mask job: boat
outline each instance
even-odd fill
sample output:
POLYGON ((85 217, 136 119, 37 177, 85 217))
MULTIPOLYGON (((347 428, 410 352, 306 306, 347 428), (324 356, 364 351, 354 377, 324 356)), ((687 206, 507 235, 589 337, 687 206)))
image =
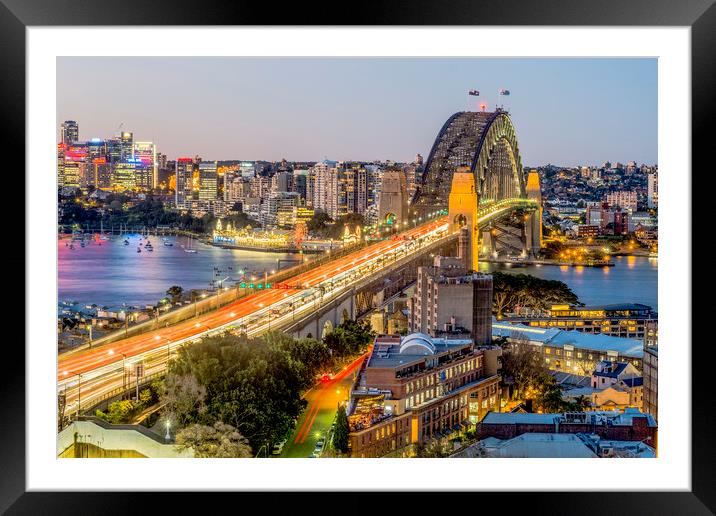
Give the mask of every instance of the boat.
POLYGON ((188 246, 185 248, 184 249, 185 252, 190 253, 197 253, 197 250, 191 247, 192 242, 192 238, 191 235, 188 239, 188 246))
POLYGON ((145 250, 151 252, 153 252, 153 247, 150 242, 145 245, 145 250))
POLYGON ((104 233, 103 226, 103 220, 101 220, 101 225, 99 239, 100 237, 100 240, 106 241, 110 240, 110 237, 104 233))
POLYGON ((124 245, 126 246, 130 245, 128 244, 130 243, 128 239, 125 239, 124 241, 124 245))
POLYGON ((139 247, 137 247, 137 251, 135 252, 140 253, 141 253, 141 248, 139 247))
POLYGON ((173 243, 167 240, 164 240, 163 244, 165 245, 163 246, 173 246, 173 243))

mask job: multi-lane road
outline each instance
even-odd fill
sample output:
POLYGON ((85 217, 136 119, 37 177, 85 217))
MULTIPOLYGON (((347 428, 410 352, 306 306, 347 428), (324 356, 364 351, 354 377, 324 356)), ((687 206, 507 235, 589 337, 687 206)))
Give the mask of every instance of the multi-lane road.
POLYGON ((210 335, 237 328, 252 336, 283 326, 314 310, 322 304, 344 293, 359 281, 378 269, 388 266, 396 260, 411 253, 417 246, 422 247, 448 235, 448 217, 441 217, 416 228, 402 232, 397 237, 382 241, 293 277, 285 283, 302 287, 294 290, 269 289, 247 296, 214 311, 170 327, 151 331, 119 341, 74 353, 61 355, 58 360, 58 392, 64 392, 66 397, 66 413, 71 414, 81 406, 91 405, 99 398, 135 380, 133 364, 142 363, 145 375, 163 371, 168 359, 177 347, 210 335))

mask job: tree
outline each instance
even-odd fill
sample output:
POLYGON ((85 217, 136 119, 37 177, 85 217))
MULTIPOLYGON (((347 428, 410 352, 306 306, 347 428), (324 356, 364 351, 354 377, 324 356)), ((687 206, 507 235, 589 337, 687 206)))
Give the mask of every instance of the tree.
POLYGON ((548 374, 548 369, 543 365, 541 353, 532 346, 527 339, 519 334, 513 341, 505 346, 501 357, 503 378, 511 378, 514 384, 513 398, 520 399, 525 395, 530 387, 536 387, 541 378, 548 374))
POLYGON ((183 288, 182 287, 177 285, 172 285, 166 292, 167 295, 171 297, 172 303, 175 303, 179 301, 183 292, 183 288))
POLYGON ((452 454, 453 448, 447 440, 443 439, 438 439, 425 443, 418 443, 415 450, 417 458, 442 458, 447 457, 452 454))
POLYGON ((191 422, 196 421, 199 416, 205 412, 206 408, 205 402, 206 392, 206 388, 200 384, 194 376, 190 374, 173 375, 170 366, 170 371, 165 380, 165 388, 160 397, 161 401, 164 406, 164 410, 168 417, 182 426, 191 422))
POLYGON ((132 415, 136 408, 135 404, 129 400, 119 400, 109 404, 107 413, 97 410, 95 413, 96 416, 112 424, 118 424, 127 423, 132 415))
POLYGON ((342 453, 346 453, 348 449, 348 445, 349 425, 344 405, 338 408, 336 419, 336 424, 332 440, 334 448, 341 451, 342 453))
POLYGON ((541 407, 543 412, 562 412, 565 408, 565 403, 562 396, 562 386, 552 379, 552 382, 546 382, 542 390, 538 395, 536 399, 537 406, 541 407))
POLYGON ((580 395, 575 398, 569 405, 568 411, 582 412, 591 407, 591 403, 590 399, 583 395, 580 395))
POLYGON ((323 342, 327 345, 333 355, 341 357, 351 355, 355 355, 364 351, 366 346, 372 341, 375 335, 368 321, 360 321, 346 320, 340 324, 331 332, 324 336, 323 342))
POLYGON ((305 407, 306 403, 301 397, 306 385, 305 366, 292 358, 285 346, 291 341, 290 337, 273 335, 252 339, 242 336, 225 335, 208 338, 189 347, 180 348, 175 359, 171 362, 167 379, 169 384, 172 377, 190 376, 206 393, 199 411, 190 405, 183 410, 167 405, 168 410, 176 410, 179 416, 178 420, 183 426, 195 423, 211 425, 218 421, 233 425, 248 441, 255 452, 267 443, 279 442, 293 426, 294 420, 305 407))
POLYGON ((493 311, 499 319, 507 312, 514 311, 517 306, 533 308, 539 310, 549 309, 554 304, 580 304, 577 296, 565 283, 557 280, 545 280, 531 275, 507 273, 496 271, 493 274, 493 311))
POLYGON ((252 457, 251 449, 247 441, 236 428, 217 420, 212 426, 195 424, 181 430, 176 435, 176 444, 183 449, 193 448, 195 457, 206 458, 245 458, 252 457))
POLYGON ((329 222, 333 222, 329 215, 323 212, 319 211, 314 213, 313 217, 307 222, 306 226, 309 232, 316 235, 322 236, 326 231, 328 221, 329 222))

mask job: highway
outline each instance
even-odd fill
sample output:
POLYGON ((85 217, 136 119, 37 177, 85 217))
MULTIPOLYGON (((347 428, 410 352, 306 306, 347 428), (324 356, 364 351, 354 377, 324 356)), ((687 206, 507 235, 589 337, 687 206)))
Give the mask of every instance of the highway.
POLYGON ((87 406, 124 385, 127 380, 134 382, 137 378, 132 376, 135 364, 143 363, 145 375, 161 372, 166 366, 167 361, 179 346, 199 340, 203 337, 231 330, 240 330, 251 337, 284 326, 293 319, 303 316, 344 293, 354 285, 375 270, 388 266, 396 260, 406 256, 415 249, 442 239, 448 235, 448 217, 442 217, 401 233, 396 237, 379 242, 294 277, 284 282, 301 288, 293 289, 267 289, 243 298, 211 312, 173 326, 148 332, 119 341, 59 357, 58 362, 58 394, 62 392, 66 395, 66 414, 72 414, 78 409, 78 405, 87 406))

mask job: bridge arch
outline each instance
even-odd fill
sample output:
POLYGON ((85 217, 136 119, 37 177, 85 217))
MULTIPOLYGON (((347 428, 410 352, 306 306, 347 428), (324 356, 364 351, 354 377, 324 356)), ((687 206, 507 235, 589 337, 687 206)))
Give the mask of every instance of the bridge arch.
POLYGON ((509 115, 506 111, 499 109, 494 112, 460 112, 453 115, 447 120, 439 132, 431 149, 419 184, 412 201, 413 213, 422 213, 447 208, 453 173, 458 167, 467 166, 474 175, 476 189, 481 203, 498 201, 510 198, 526 198, 525 180, 516 132, 509 115))

